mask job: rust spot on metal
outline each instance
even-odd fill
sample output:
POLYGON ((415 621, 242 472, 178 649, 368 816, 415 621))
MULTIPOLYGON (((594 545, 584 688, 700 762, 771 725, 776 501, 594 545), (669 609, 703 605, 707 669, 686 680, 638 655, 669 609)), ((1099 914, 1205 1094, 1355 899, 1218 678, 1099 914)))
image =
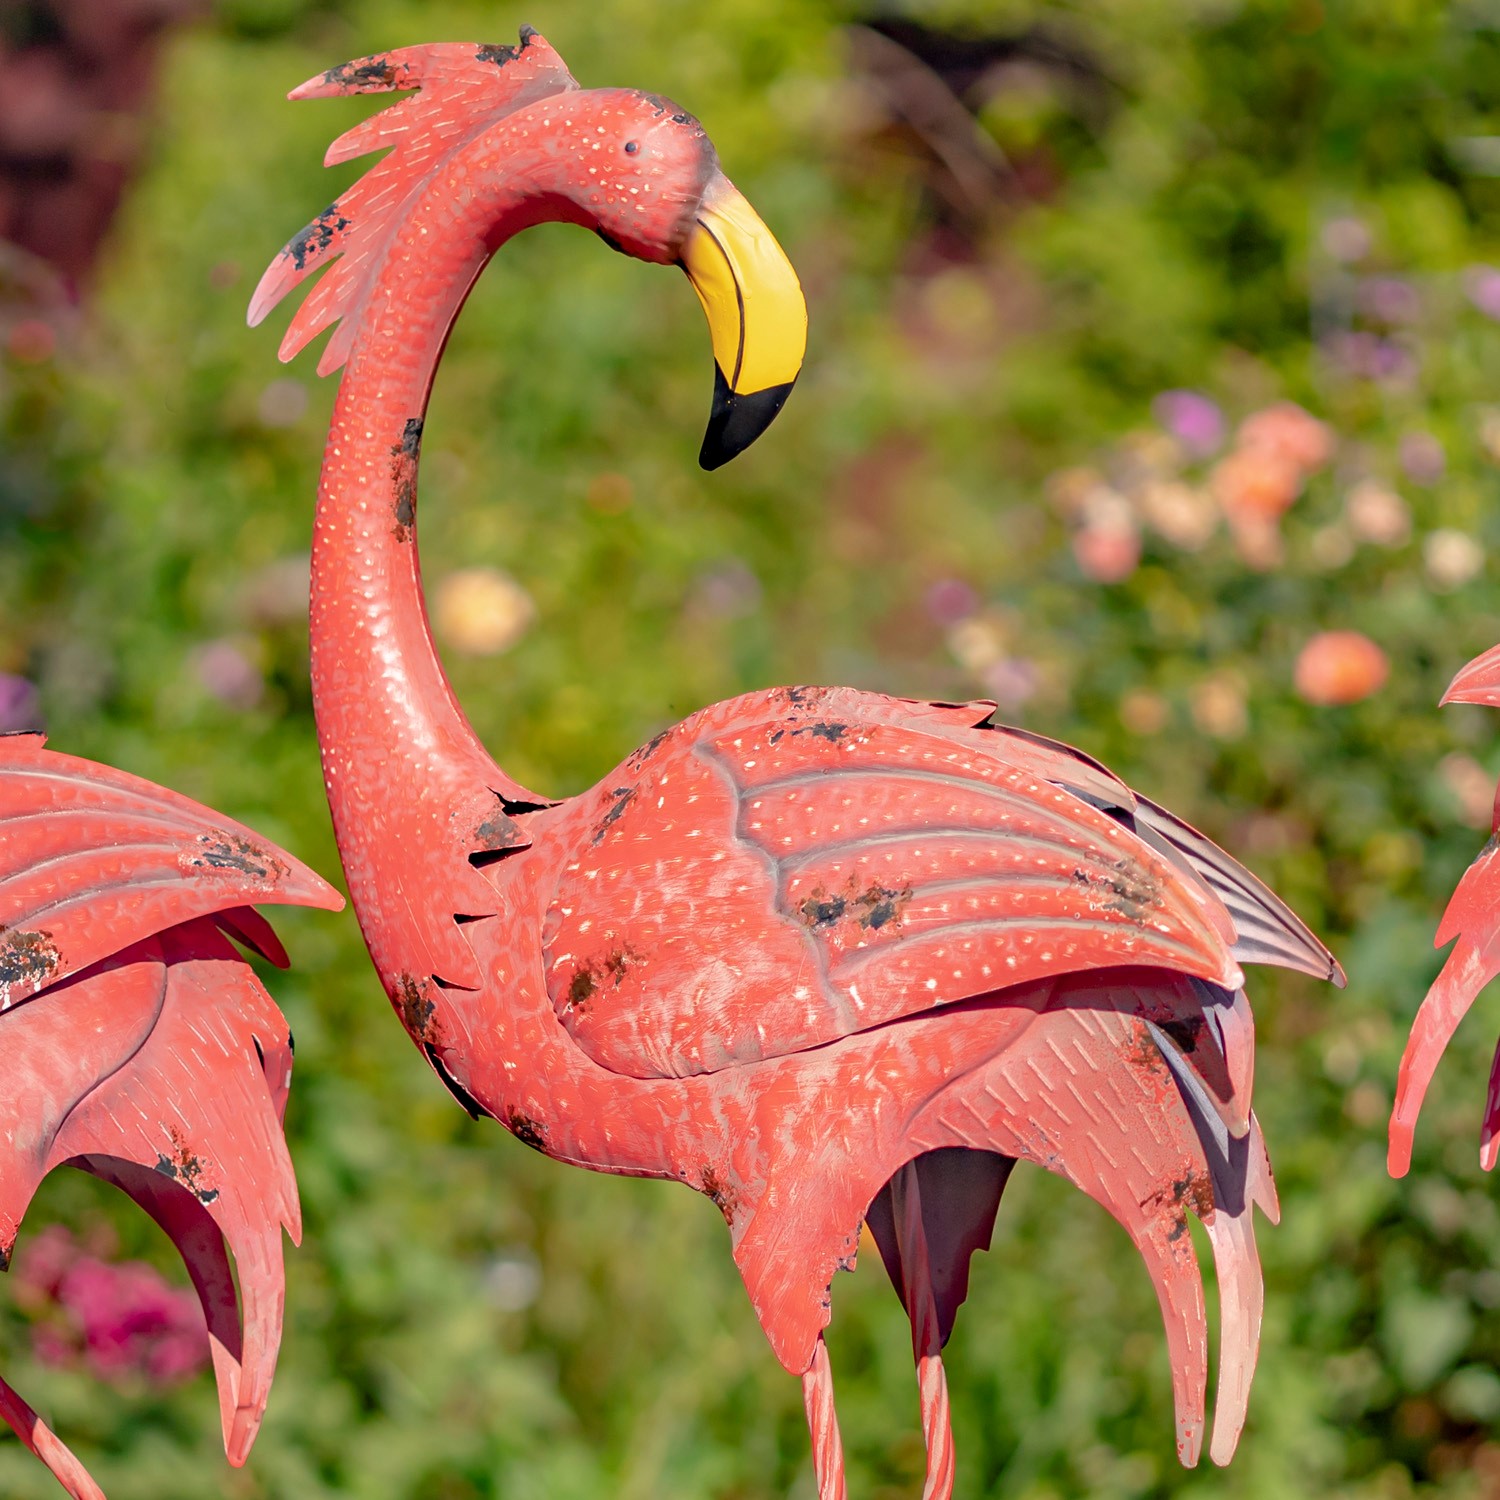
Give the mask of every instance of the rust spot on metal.
POLYGON ((49 933, 44 930, 29 931, 0 929, 0 1010, 9 1005, 11 987, 23 986, 30 990, 40 988, 56 971, 62 962, 60 951, 49 933))
POLYGON ((569 983, 565 1005, 569 1009, 583 1009, 608 983, 616 988, 620 986, 631 965, 642 961, 642 955, 627 945, 620 945, 600 957, 591 960, 577 970, 569 983))
POLYGON ((424 421, 418 416, 407 421, 400 441, 391 447, 391 476, 394 489, 393 511, 395 522, 393 533, 398 541, 407 541, 414 523, 418 469, 424 421))
POLYGON ((848 732, 848 726, 842 723, 827 721, 820 721, 791 730, 793 736, 809 735, 833 743, 838 743, 848 732))
POLYGON ((1109 875, 1096 875, 1080 867, 1072 872, 1072 880, 1088 892, 1091 902, 1098 897, 1104 897, 1103 909, 1118 912, 1137 925, 1148 922, 1151 911, 1161 905, 1161 889, 1158 881, 1149 871, 1127 860, 1117 863, 1109 875))
POLYGON ((731 1224, 739 1205, 738 1193, 730 1181, 718 1173, 712 1165, 705 1165, 701 1172, 702 1190, 718 1208, 727 1223, 731 1224))
POLYGON ((14 1240, 0 1246, 0 1273, 6 1272, 10 1269, 11 1256, 14 1240))
POLYGON ((421 983, 412 974, 404 973, 397 978, 396 993, 393 998, 398 1014, 409 1033, 420 1040, 427 1041, 432 1039, 435 1004, 426 994, 421 983))
POLYGON ((334 202, 298 233, 284 248, 283 254, 293 260, 298 271, 305 269, 308 258, 322 254, 331 246, 335 236, 349 227, 350 221, 341 214, 338 203, 334 202))
POLYGON ((182 854, 178 863, 189 869, 226 870, 263 880, 285 878, 289 872, 288 865, 244 835, 224 833, 199 834, 196 843, 200 851, 197 855, 182 854))
POLYGON ((638 768, 651 758, 669 737, 672 729, 668 728, 659 732, 644 745, 638 748, 630 757, 630 763, 633 769, 638 768))
POLYGON ((835 895, 829 896, 820 889, 802 903, 798 909, 807 925, 814 928, 829 926, 843 918, 847 908, 847 901, 843 896, 835 895))
POLYGON ((514 1107, 510 1107, 506 1112, 503 1122, 507 1129, 519 1140, 531 1148, 542 1152, 546 1152, 546 1131, 543 1125, 514 1107))
POLYGON ((519 33, 520 37, 519 43, 514 45, 483 44, 478 47, 474 57, 479 61, 502 67, 516 60, 527 47, 537 34, 533 27, 522 26, 519 33))
POLYGON ((219 1190, 206 1188, 200 1183, 204 1168, 203 1160, 192 1151, 175 1128, 168 1128, 173 1148, 171 1155, 159 1152, 155 1171, 179 1183, 194 1195, 205 1206, 213 1203, 219 1196, 219 1190))
POLYGON ((347 89, 391 87, 395 81, 396 67, 385 57, 376 57, 364 62, 351 61, 326 70, 323 76, 324 82, 330 86, 347 89))
POLYGON ((510 850, 523 844, 525 839, 518 825, 502 810, 498 810, 477 826, 472 837, 482 852, 496 852, 510 850))
POLYGON ((893 922, 899 924, 903 910, 912 897, 912 886, 895 889, 873 883, 862 891, 852 878, 845 892, 831 894, 819 887, 797 908, 801 918, 808 926, 816 929, 830 926, 845 918, 852 918, 864 930, 877 930, 893 922))
POLYGON ((614 788, 611 793, 616 800, 601 820, 592 836, 592 843, 596 845, 600 842, 609 828, 622 816, 630 802, 636 794, 636 786, 614 788))

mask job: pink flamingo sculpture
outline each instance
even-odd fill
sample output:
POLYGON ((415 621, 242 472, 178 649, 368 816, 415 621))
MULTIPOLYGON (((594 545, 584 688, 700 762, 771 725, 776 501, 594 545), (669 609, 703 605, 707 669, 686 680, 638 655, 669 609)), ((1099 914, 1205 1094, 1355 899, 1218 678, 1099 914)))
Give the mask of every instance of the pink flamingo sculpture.
POLYGON ((1207 1225, 1224 1289, 1224 1341, 1214 1459, 1228 1459, 1243 1417, 1263 1301, 1249 1206, 1275 1213, 1274 1192, 1250 1101, 1253 1037, 1239 961, 1254 958, 1335 977, 1333 958, 1274 896, 1206 840, 1076 750, 989 722, 993 705, 916 703, 840 688, 779 688, 708 708, 656 737, 588 792, 559 803, 521 788, 488 756, 458 707, 429 634, 415 542, 418 452, 434 369, 461 303, 492 254, 517 231, 545 220, 577 223, 638 260, 683 266, 707 310, 716 363, 714 404, 700 462, 712 469, 754 441, 786 399, 804 353, 805 310, 794 272, 769 232, 726 178, 698 121, 662 97, 624 89, 581 90, 547 42, 528 28, 516 46, 447 45, 404 48, 341 65, 295 89, 293 99, 404 89, 418 92, 334 142, 330 165, 385 147, 390 153, 284 248, 252 298, 250 322, 326 266, 281 344, 284 360, 337 322, 318 369, 345 368, 325 453, 313 547, 312 672, 327 791, 353 902, 378 973, 403 1024, 457 1100, 555 1159, 603 1171, 678 1180, 711 1197, 728 1223, 735 1258, 773 1351, 802 1380, 821 1497, 846 1493, 824 1331, 834 1271, 851 1266, 866 1218, 911 1320, 932 1496, 949 1495, 954 1463, 941 1352, 1015 1159, 1033 1160, 1071 1179, 1117 1216, 1147 1261, 1165 1313, 1184 1462, 1199 1455, 1206 1380, 1205 1311, 1186 1214, 1207 1225))
MULTIPOLYGON (((1480 991, 1500 972, 1500 792, 1498 787, 1490 839, 1458 883, 1434 939, 1438 948, 1458 939, 1418 1010, 1400 1063, 1396 1096, 1389 1125, 1388 1168, 1394 1178, 1409 1171, 1415 1128, 1425 1096, 1443 1053, 1480 991)), ((1440 703, 1469 703, 1500 706, 1500 649, 1499 645, 1465 665, 1453 679, 1440 703)), ((1481 1165, 1488 1172, 1500 1157, 1500 1047, 1498 1043, 1492 1064, 1481 1131, 1481 1165)))
MULTIPOLYGON (((292 1041, 284 1018, 230 938, 284 967, 286 951, 251 903, 292 903, 337 910, 343 899, 316 874, 245 828, 149 781, 44 749, 41 735, 0 736, 0 1270, 8 1267, 21 1220, 41 1180, 56 1166, 76 1166, 123 1189, 163 1228, 185 1261, 206 1317, 228 1459, 243 1465, 262 1418, 279 1347, 284 1301, 281 1231, 301 1235, 296 1185, 281 1128, 291 1073, 292 1041)), ((72 1453, 9 1386, 0 1380, 0 1415, 77 1500, 102 1500, 102 1493, 72 1453)))

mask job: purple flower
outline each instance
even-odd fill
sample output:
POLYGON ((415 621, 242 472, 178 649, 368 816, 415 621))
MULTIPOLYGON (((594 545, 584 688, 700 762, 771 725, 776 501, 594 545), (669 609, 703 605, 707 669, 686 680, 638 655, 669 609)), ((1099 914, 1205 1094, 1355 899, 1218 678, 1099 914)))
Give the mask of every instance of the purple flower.
POLYGON ((1366 279, 1359 288, 1360 309, 1369 317, 1379 322, 1392 325, 1415 322, 1421 315, 1421 299, 1416 289, 1409 281, 1393 276, 1378 276, 1366 279))
POLYGON ((1413 482, 1423 485, 1434 485, 1442 478, 1446 467, 1446 455, 1441 442, 1429 432, 1410 432, 1402 436, 1399 447, 1400 462, 1404 472, 1413 482))
POLYGON ((929 585, 925 595, 925 607, 930 618, 941 627, 952 627, 974 614, 979 604, 978 596, 969 584, 957 578, 943 578, 929 585))
POLYGON ((1409 381, 1415 373, 1415 360, 1409 351, 1393 341, 1368 331, 1336 333, 1326 341, 1325 348, 1330 357, 1349 373, 1359 378, 1386 384, 1400 384, 1409 381))
POLYGON ((23 677, 0 673, 0 733, 40 729, 42 725, 39 697, 36 686, 23 677))
POLYGON ((1487 265, 1473 265, 1464 272, 1465 290, 1472 304, 1487 317, 1500 321, 1500 270, 1487 265))
POLYGON ((1226 426, 1224 416, 1218 405, 1208 397, 1190 390, 1171 390, 1158 394, 1153 403, 1153 412, 1159 424, 1174 437, 1195 457, 1207 457, 1216 452, 1223 442, 1226 426))
POLYGON ((1369 252, 1372 242, 1369 230, 1359 219, 1347 214, 1327 221, 1323 227, 1321 239, 1324 250, 1335 260, 1347 264, 1362 260, 1369 252))

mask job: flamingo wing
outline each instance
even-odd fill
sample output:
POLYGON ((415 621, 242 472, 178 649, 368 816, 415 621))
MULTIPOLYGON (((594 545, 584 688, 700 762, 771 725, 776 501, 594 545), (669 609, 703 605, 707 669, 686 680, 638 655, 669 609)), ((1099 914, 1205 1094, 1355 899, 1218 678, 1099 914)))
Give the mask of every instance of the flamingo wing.
MULTIPOLYGON (((280 1338, 283 1296, 280 1232, 301 1233, 295 1183, 281 1128, 291 1070, 291 1039, 285 1020, 225 931, 283 964, 285 952, 247 899, 339 907, 339 895, 289 855, 187 799, 110 769, 45 750, 38 736, 0 739, 0 1000, 0 1268, 8 1265, 22 1218, 43 1176, 59 1165, 77 1166, 119 1186, 158 1221, 182 1254, 204 1309, 219 1389, 226 1449, 233 1463, 244 1462, 263 1411, 280 1338)), ((78 1500, 100 1493, 74 1457, 18 1395, 0 1381, 0 1414, 78 1500)))
MULTIPOLYGON (((583 1050, 606 1067, 635 1076, 680 1076, 798 1051, 908 1015, 1046 976, 1124 964, 1172 969, 1236 992, 1235 929, 1220 899, 1180 855, 1162 851, 1087 797, 1043 777, 1060 758, 1043 743, 972 724, 975 706, 915 706, 843 689, 792 704, 772 693, 736 701, 687 720, 607 777, 589 812, 590 830, 560 878, 545 930, 549 990, 559 1018, 583 1050)), ((1079 759, 1098 792, 1107 774, 1079 759)))

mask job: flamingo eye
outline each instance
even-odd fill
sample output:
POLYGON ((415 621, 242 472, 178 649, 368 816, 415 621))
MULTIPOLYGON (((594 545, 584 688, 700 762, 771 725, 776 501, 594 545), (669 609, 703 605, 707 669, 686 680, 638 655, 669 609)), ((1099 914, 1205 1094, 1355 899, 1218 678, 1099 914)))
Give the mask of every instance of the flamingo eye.
POLYGON ((625 144, 624 149, 626 153, 634 155, 640 151, 640 143, 637 141, 630 141, 625 144))

